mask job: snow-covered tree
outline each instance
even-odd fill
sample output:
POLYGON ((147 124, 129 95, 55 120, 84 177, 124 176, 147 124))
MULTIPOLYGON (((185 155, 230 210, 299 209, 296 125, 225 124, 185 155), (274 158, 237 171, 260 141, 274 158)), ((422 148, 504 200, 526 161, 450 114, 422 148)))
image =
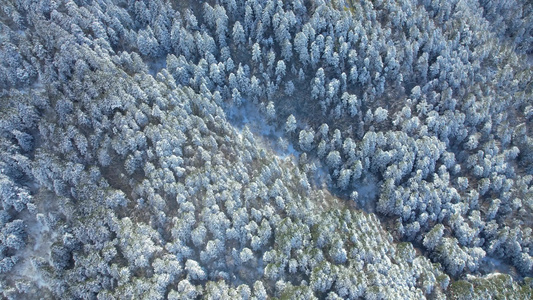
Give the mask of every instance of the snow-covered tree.
POLYGON ((315 132, 311 129, 309 130, 305 130, 305 129, 300 131, 299 136, 299 142, 300 148, 304 151, 308 151, 312 150, 313 146, 315 132))

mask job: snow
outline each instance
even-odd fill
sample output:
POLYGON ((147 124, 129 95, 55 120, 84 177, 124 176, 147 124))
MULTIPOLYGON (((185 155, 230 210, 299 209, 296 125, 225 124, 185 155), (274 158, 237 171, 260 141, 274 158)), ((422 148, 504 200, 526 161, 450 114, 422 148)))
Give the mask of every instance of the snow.
POLYGON ((327 189, 328 179, 329 172, 328 171, 326 167, 322 166, 321 165, 318 161, 314 163, 319 166, 314 170, 313 175, 314 175, 312 179, 314 185, 322 189, 327 189))
POLYGON ((150 74, 155 78, 158 73, 163 69, 166 68, 166 64, 167 60, 166 56, 161 56, 156 59, 147 61, 146 62, 147 68, 148 66, 149 74, 150 74))
POLYGON ((480 271, 486 274, 487 277, 496 275, 501 274, 507 274, 511 276, 515 280, 521 279, 518 272, 516 268, 500 259, 489 257, 488 256, 484 258, 480 267, 480 271))
POLYGON ((226 115, 228 122, 234 126, 240 136, 245 126, 253 133, 254 137, 259 143, 262 146, 273 151, 276 156, 282 160, 286 158, 291 158, 294 163, 301 153, 295 149, 291 142, 286 140, 283 130, 275 127, 275 126, 267 121, 265 116, 257 105, 248 100, 243 98, 241 106, 229 105, 225 110, 226 115))
POLYGON ((489 279, 502 274, 503 273, 495 272, 493 273, 491 273, 485 276, 487 277, 485 278, 489 279))
POLYGON ((360 185, 355 188, 358 194, 357 205, 358 203, 359 208, 369 213, 375 213, 375 206, 376 200, 379 194, 379 187, 377 183, 377 179, 365 176, 360 185))
POLYGON ((34 242, 34 245, 28 244, 21 256, 23 259, 21 264, 14 269, 16 275, 36 283, 39 288, 51 288, 48 282, 42 277, 42 273, 38 270, 36 268, 32 260, 36 258, 45 258, 49 259, 50 255, 50 249, 52 245, 52 241, 57 237, 55 232, 50 233, 48 227, 42 227, 41 224, 36 221, 33 222, 26 220, 27 224, 27 231, 30 240, 34 242))
POLYGON ((289 143, 287 149, 285 151, 285 155, 282 154, 281 157, 283 158, 291 156, 293 157, 297 157, 302 153, 293 148, 295 147, 291 144, 293 143, 289 143))

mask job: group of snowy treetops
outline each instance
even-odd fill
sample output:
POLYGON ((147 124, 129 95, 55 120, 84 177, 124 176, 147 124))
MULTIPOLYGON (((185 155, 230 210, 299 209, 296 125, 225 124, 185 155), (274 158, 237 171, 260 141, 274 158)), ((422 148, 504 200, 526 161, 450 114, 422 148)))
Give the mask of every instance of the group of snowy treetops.
POLYGON ((533 297, 533 76, 533 2, 524 0, 79 0, 3 0, 0 11, 0 297, 8 299, 416 299, 489 299, 493 298, 526 299, 533 297), (246 124, 236 125, 235 115, 254 110, 274 132, 275 140, 246 124))

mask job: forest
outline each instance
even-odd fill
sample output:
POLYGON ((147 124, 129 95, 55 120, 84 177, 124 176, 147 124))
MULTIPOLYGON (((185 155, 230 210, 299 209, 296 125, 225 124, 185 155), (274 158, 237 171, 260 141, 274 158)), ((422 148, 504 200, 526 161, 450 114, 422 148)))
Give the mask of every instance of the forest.
POLYGON ((533 299, 533 1, 522 0, 2 0, 0 12, 0 297, 6 299, 328 299, 533 299))

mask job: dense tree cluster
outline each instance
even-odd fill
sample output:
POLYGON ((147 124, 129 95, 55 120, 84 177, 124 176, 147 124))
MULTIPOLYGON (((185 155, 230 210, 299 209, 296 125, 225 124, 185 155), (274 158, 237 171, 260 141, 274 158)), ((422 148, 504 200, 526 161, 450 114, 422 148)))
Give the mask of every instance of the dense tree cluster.
POLYGON ((43 0, 39 1, 11 1, 1 7, 0 84, 0 291, 5 298, 65 297, 76 299, 177 299, 216 298, 367 299, 440 297, 470 298, 509 297, 514 290, 526 298, 531 294, 530 277, 533 271, 533 137, 530 129, 533 116, 532 66, 533 6, 529 1, 423 1, 224 0, 216 1, 43 0), (251 107, 259 113, 265 124, 245 124, 251 107), (493 261, 503 264, 514 277, 494 273, 493 261))

